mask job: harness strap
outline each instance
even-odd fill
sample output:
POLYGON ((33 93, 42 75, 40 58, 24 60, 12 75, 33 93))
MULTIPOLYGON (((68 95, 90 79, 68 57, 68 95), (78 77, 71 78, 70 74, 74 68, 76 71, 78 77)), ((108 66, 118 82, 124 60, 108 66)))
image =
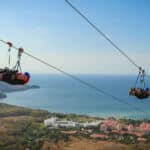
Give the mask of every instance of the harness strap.
POLYGON ((20 63, 22 54, 24 51, 24 49, 23 48, 19 48, 18 51, 18 59, 16 65, 12 68, 17 70, 21 72, 22 72, 22 69, 20 63))

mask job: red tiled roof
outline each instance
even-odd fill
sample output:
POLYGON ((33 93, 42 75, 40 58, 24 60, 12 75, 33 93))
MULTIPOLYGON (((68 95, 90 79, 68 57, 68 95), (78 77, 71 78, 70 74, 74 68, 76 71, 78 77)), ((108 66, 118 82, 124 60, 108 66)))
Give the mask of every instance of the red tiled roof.
POLYGON ((103 134, 94 134, 90 135, 91 138, 98 139, 96 138, 104 139, 108 139, 108 136, 103 134))
POLYGON ((146 140, 145 138, 139 138, 136 140, 143 142, 147 141, 146 140))
POLYGON ((146 123, 144 122, 140 124, 139 129, 142 131, 150 131, 150 123, 146 123))
POLYGON ((122 131, 113 130, 112 133, 121 134, 121 135, 125 134, 129 134, 134 135, 138 137, 140 137, 144 135, 145 134, 141 132, 129 131, 124 131, 120 130, 122 131))
POLYGON ((120 130, 125 127, 127 127, 119 122, 119 121, 111 119, 107 119, 106 121, 105 119, 101 125, 103 127, 109 127, 113 129, 117 129, 120 130))
POLYGON ((61 133, 68 134, 76 134, 78 132, 76 131, 61 131, 61 133))

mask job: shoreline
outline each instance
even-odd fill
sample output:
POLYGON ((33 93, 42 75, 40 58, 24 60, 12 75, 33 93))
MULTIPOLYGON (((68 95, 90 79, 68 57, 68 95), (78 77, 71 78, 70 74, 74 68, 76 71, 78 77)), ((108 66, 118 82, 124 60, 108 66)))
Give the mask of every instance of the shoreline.
POLYGON ((3 103, 0 103, 0 134, 2 135, 0 138, 0 149, 28 149, 30 150, 35 149, 48 150, 46 149, 60 150, 64 150, 68 149, 68 147, 72 150, 83 150, 83 146, 87 150, 91 150, 93 149, 98 150, 101 146, 103 150, 108 149, 105 145, 109 145, 109 149, 113 146, 114 148, 127 150, 129 149, 133 150, 138 147, 145 147, 149 150, 150 148, 150 134, 146 134, 150 132, 150 120, 136 120, 121 118, 123 119, 109 118, 106 119, 98 117, 91 117, 86 115, 68 114, 57 113, 49 112, 45 110, 32 109, 24 107, 20 107, 3 103), (145 126, 149 126, 149 128, 145 128, 145 126), (78 126, 73 126, 76 124, 78 126))
POLYGON ((36 110, 42 111, 46 111, 50 113, 56 114, 69 115, 73 115, 86 117, 91 118, 96 118, 103 119, 114 118, 119 120, 120 119, 125 119, 140 120, 150 120, 150 118, 138 117, 132 117, 134 114, 134 112, 132 116, 132 112, 131 114, 130 112, 131 115, 127 116, 122 115, 120 114, 125 114, 125 112, 123 113, 118 112, 118 113, 116 112, 112 114, 119 114, 117 115, 111 115, 113 116, 109 115, 99 115, 102 113, 93 113, 95 114, 87 113, 82 113, 78 112, 80 113, 63 112, 51 111, 48 109, 40 108, 32 107, 17 105, 7 103, 3 102, 0 102, 1 105, 1 103, 17 107, 36 110))
POLYGON ((135 112, 131 113, 126 112, 128 113, 122 112, 123 113, 118 112, 112 113, 115 115, 110 116, 112 115, 107 114, 107 116, 104 112, 103 114, 101 113, 79 113, 81 112, 77 113, 76 112, 74 113, 68 112, 50 111, 49 109, 45 108, 46 109, 42 108, 32 107, 27 106, 13 105, 15 104, 6 103, 1 101, 0 104, 2 103, 5 104, 17 107, 20 107, 30 109, 42 111, 47 111, 47 112, 56 114, 71 115, 82 116, 94 118, 106 119, 110 118, 114 118, 119 120, 120 119, 125 119, 138 120, 136 121, 141 120, 141 121, 144 120, 142 121, 146 120, 150 120, 150 118, 148 118, 142 117, 138 115, 135 118, 135 112), (131 114, 127 116, 126 116, 122 114, 131 114), (116 115, 117 114, 119 115, 116 115))

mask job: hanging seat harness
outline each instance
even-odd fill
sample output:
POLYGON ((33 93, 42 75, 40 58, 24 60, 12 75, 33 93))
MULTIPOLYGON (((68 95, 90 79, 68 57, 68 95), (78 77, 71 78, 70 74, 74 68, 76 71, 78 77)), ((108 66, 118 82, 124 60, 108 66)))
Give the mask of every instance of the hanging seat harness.
POLYGON ((10 84, 17 85, 19 84, 20 85, 28 83, 28 82, 30 78, 30 74, 26 72, 23 75, 21 65, 20 63, 22 54, 24 52, 23 48, 19 48, 18 50, 18 54, 17 56, 18 58, 15 66, 11 69, 9 68, 10 66, 11 61, 11 57, 10 53, 11 51, 11 47, 14 45, 10 42, 7 42, 8 46, 9 46, 8 49, 9 56, 8 59, 8 67, 3 68, 5 69, 0 69, 0 80, 6 82, 10 84))
POLYGON ((130 89, 129 94, 129 95, 134 96, 135 96, 139 99, 145 99, 149 97, 150 95, 150 89, 148 88, 146 88, 145 79, 145 70, 140 67, 139 68, 139 72, 136 80, 135 85, 134 87, 130 89), (142 88, 137 87, 138 80, 139 82, 140 80, 140 84, 144 87, 142 88))

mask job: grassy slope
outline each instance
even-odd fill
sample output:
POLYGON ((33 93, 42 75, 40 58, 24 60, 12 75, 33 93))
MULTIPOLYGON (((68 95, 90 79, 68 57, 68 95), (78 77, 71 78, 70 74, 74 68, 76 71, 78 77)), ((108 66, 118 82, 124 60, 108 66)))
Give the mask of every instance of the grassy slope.
POLYGON ((49 112, 41 110, 34 110, 26 108, 13 106, 5 104, 0 104, 0 150, 10 150, 8 149, 15 150, 23 150, 27 148, 34 150, 40 150, 38 149, 45 150, 51 149, 54 150, 85 150, 99 150, 103 149, 108 150, 113 149, 118 150, 129 149, 145 149, 149 150, 150 149, 150 145, 148 144, 129 145, 125 145, 117 143, 105 141, 93 140, 87 138, 79 137, 70 137, 66 135, 61 134, 59 130, 55 130, 51 131, 46 128, 43 124, 43 120, 55 115, 63 119, 73 119, 82 121, 89 120, 93 120, 97 118, 93 118, 85 116, 81 116, 70 114, 71 115, 59 114, 49 113, 49 112))

